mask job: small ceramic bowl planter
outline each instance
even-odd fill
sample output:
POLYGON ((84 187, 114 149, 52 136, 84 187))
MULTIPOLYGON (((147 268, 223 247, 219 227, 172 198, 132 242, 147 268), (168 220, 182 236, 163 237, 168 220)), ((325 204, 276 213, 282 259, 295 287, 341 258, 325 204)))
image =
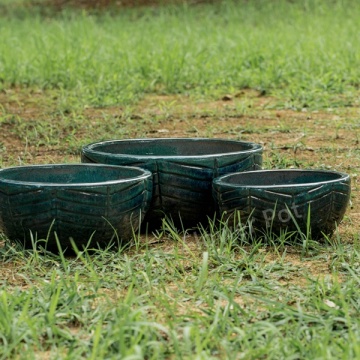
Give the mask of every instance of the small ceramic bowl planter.
POLYGON ((277 234, 284 230, 295 231, 299 230, 305 234, 310 230, 312 239, 319 239, 326 235, 331 235, 344 216, 349 201, 351 188, 349 175, 332 171, 312 170, 263 170, 261 171, 229 174, 215 179, 213 186, 213 195, 218 207, 219 213, 230 219, 238 210, 242 222, 251 223, 252 229, 264 232, 270 231, 277 234))
POLYGON ((62 246, 66 247, 70 245, 70 237, 79 246, 89 242, 107 244, 111 241, 125 241, 130 239, 133 231, 137 230, 150 204, 152 192, 152 174, 144 169, 94 164, 56 164, 12 167, 0 170, 0 228, 10 240, 16 240, 24 242, 25 246, 31 246, 32 240, 48 239, 42 245, 50 249, 56 248, 55 231, 62 246))
POLYGON ((193 227, 203 223, 208 224, 208 217, 214 217, 215 206, 212 196, 212 182, 215 177, 231 172, 247 171, 260 169, 262 162, 262 146, 254 143, 219 139, 189 138, 157 138, 153 139, 142 139, 116 140, 94 143, 82 148, 82 162, 89 162, 137 166, 150 170, 153 174, 154 184, 153 199, 145 222, 152 228, 159 226, 163 217, 168 216, 176 223, 186 228, 193 227))

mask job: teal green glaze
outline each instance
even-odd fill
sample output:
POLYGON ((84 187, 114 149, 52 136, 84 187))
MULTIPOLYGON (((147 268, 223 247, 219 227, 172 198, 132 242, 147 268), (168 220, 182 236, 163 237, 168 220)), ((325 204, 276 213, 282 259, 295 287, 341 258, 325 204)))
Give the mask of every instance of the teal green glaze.
POLYGON ((160 224, 161 218, 165 215, 172 218, 175 223, 180 223, 187 228, 195 226, 200 223, 207 224, 207 217, 213 217, 215 208, 211 192, 213 178, 227 173, 260 169, 262 162, 262 147, 255 143, 221 139, 187 138, 160 138, 155 139, 137 139, 105 141, 91 144, 82 148, 82 162, 105 163, 119 165, 128 165, 142 167, 152 172, 154 186, 152 203, 145 221, 150 227, 156 227, 160 224))
POLYGON ((31 235, 40 239, 48 239, 46 246, 53 249, 56 245, 53 233, 56 232, 63 246, 70 245, 69 239, 73 238, 78 245, 86 244, 92 236, 93 243, 107 243, 111 240, 119 239, 125 241, 130 239, 133 231, 139 228, 141 221, 149 207, 152 196, 152 178, 151 173, 143 169, 127 167, 93 164, 58 164, 50 165, 19 166, 0 170, 0 229, 12 240, 24 241, 25 245, 31 244, 31 235))
POLYGON ((275 233, 285 230, 295 231, 299 227, 304 234, 307 230, 308 214, 310 212, 310 222, 311 236, 316 239, 327 235, 331 235, 344 216, 350 197, 351 187, 349 175, 333 171, 313 170, 263 170, 261 171, 229 174, 216 178, 213 183, 213 195, 217 204, 219 215, 224 214, 231 218, 236 211, 240 212, 241 218, 245 221, 251 220, 253 227, 261 231, 266 231, 270 230, 275 233))

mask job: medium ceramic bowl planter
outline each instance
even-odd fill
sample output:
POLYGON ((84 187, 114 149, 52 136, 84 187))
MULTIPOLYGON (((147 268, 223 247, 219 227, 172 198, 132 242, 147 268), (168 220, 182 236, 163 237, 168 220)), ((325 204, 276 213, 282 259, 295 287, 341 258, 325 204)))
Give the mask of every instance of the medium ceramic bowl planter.
POLYGON ((55 165, 41 165, 12 167, 0 170, 0 228, 9 239, 23 241, 26 246, 31 246, 31 237, 39 239, 47 239, 47 243, 43 245, 50 249, 56 247, 55 231, 63 247, 69 246, 71 237, 78 246, 89 242, 90 237, 93 243, 107 244, 111 240, 129 240, 132 235, 132 230, 136 231, 149 206, 152 193, 152 177, 150 172, 137 168, 90 164, 59 164, 55 165))
POLYGON ((82 148, 82 162, 89 162, 137 166, 150 170, 153 174, 154 184, 153 198, 150 209, 145 221, 151 228, 159 226, 161 220, 165 215, 173 219, 176 224, 180 223, 186 228, 196 226, 201 223, 207 224, 209 217, 213 217, 215 208, 211 192, 213 178, 231 172, 236 172, 260 169, 262 162, 262 147, 255 143, 227 140, 196 138, 159 138, 155 139, 143 139, 117 140, 94 143, 82 148))
POLYGON ((344 216, 350 197, 350 179, 348 175, 332 171, 312 170, 264 170, 253 172, 229 174, 215 179, 213 186, 213 196, 218 205, 218 211, 230 219, 238 211, 243 222, 251 220, 252 227, 263 232, 270 231, 274 233, 279 233, 284 230, 295 231, 300 230, 306 234, 309 226, 312 238, 318 239, 326 235, 331 235, 344 216))

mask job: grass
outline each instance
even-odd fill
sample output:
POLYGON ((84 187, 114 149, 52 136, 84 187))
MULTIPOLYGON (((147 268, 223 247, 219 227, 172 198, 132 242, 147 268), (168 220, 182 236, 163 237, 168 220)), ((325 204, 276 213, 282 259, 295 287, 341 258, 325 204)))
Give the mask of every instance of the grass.
POLYGON ((264 238, 248 236, 242 227, 233 228, 224 222, 210 224, 210 228, 193 233, 176 229, 167 221, 157 233, 136 235, 123 249, 76 249, 73 256, 23 248, 0 235, 0 359, 360 359, 359 284, 360 280, 359 187, 360 155, 359 148, 358 55, 357 50, 359 9, 356 1, 331 1, 311 0, 300 2, 273 1, 229 2, 213 5, 131 9, 99 14, 80 11, 66 11, 54 14, 18 7, 8 0, 0 2, 13 16, 0 16, 0 167, 38 163, 78 162, 80 146, 93 141, 113 138, 197 136, 232 138, 260 142, 264 147, 264 168, 322 168, 348 172, 352 178, 352 204, 334 236, 319 243, 306 236, 295 242, 289 240, 289 234, 264 238))
POLYGON ((16 263, 16 269, 4 281, 0 295, 0 330, 2 346, 0 353, 3 358, 27 359, 47 353, 50 358, 176 358, 263 358, 357 358, 359 354, 359 300, 358 296, 360 251, 358 246, 348 254, 349 246, 338 244, 312 247, 303 261, 295 261, 297 247, 284 248, 258 243, 247 245, 238 243, 229 229, 225 226, 197 236, 195 243, 162 235, 167 240, 154 247, 142 246, 117 252, 109 250, 96 251, 92 254, 82 251, 72 258, 23 250, 10 245, 2 249, 2 265, 9 270, 16 263), (321 267, 325 264, 331 268, 327 277, 312 274, 312 266, 304 273, 303 263, 321 267), (289 261, 287 251, 293 252, 293 262, 289 261), (298 278, 297 283, 288 280, 298 278))
POLYGON ((224 91, 238 90, 244 88, 258 88, 264 93, 280 95, 285 101, 284 106, 296 108, 342 106, 356 101, 359 73, 359 56, 354 45, 358 39, 358 22, 359 10, 354 1, 333 1, 329 3, 314 0, 300 3, 279 2, 275 4, 269 1, 245 3, 227 2, 214 6, 188 7, 171 7, 125 11, 116 15, 110 13, 98 16, 81 13, 65 12, 54 17, 33 16, 1 18, 0 73, 2 87, 15 86, 30 86, 70 90, 82 103, 101 106, 122 103, 132 103, 147 93, 185 93, 215 96, 224 91), (148 33, 152 36, 144 37, 144 33, 148 33))

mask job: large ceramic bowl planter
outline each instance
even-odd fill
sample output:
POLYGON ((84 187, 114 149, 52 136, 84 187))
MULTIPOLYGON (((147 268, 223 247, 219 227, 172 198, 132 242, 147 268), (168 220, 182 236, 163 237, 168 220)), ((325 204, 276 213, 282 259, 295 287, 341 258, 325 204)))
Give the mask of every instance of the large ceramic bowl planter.
POLYGON ((312 170, 264 170, 253 172, 229 174, 215 179, 213 186, 213 194, 218 206, 219 213, 231 218, 237 210, 243 222, 251 220, 253 228, 262 231, 269 231, 276 233, 286 230, 295 231, 299 230, 306 234, 310 229, 312 238, 317 239, 327 235, 331 235, 344 216, 350 197, 350 179, 348 175, 332 171, 312 170))
POLYGON ((150 227, 157 227, 165 214, 177 223, 181 222, 184 227, 188 228, 203 223, 207 223, 207 217, 214 215, 215 206, 212 197, 212 182, 215 177, 231 172, 236 172, 260 169, 262 162, 262 147, 255 143, 228 140, 195 138, 159 138, 155 139, 143 139, 117 140, 94 143, 82 148, 82 162, 89 162, 138 166, 149 170, 153 173, 154 185, 153 198, 149 212, 145 220, 150 227))
POLYGON ((12 167, 0 170, 0 228, 9 239, 23 241, 25 245, 31 245, 31 239, 47 239, 46 247, 51 248, 56 247, 55 231, 63 247, 69 246, 72 237, 77 245, 87 244, 91 238, 93 243, 107 243, 112 240, 127 240, 132 236, 132 231, 136 231, 149 206, 152 193, 152 176, 150 172, 137 168, 90 164, 59 164, 55 165, 41 165, 12 167))

